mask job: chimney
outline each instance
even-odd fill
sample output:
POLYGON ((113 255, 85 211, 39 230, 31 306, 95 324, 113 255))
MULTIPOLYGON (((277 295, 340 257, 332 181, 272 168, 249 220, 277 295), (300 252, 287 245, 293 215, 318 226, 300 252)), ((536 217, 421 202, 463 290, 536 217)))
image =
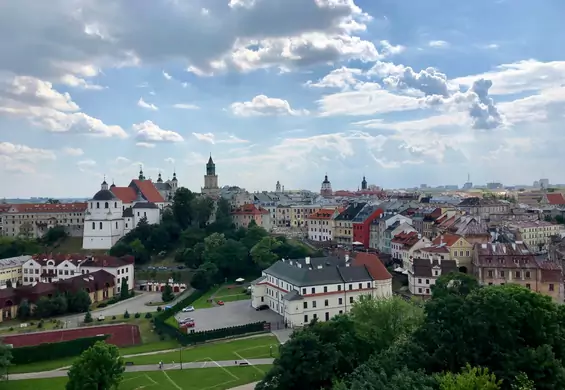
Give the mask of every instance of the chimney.
POLYGON ((309 265, 310 263, 311 258, 309 256, 305 258, 305 264, 309 265))
POLYGON ((444 239, 443 233, 440 237, 440 245, 444 244, 443 243, 443 239, 444 239))

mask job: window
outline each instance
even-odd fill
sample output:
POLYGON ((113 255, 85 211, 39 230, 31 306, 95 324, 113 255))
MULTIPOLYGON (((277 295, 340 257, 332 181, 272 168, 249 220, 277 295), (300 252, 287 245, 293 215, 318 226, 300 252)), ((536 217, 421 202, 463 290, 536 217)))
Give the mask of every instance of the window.
POLYGON ((264 297, 261 297, 261 302, 264 302, 264 297))
POLYGON ((311 293, 314 294, 315 294, 315 289, 313 286, 311 289, 311 293))
POLYGON ((324 302, 324 304, 326 307, 329 306, 329 301, 326 299, 324 302))
POLYGON ((343 314, 343 310, 339 310, 339 314, 343 314))
POLYGON ((530 278, 530 271, 526 271, 525 273, 525 277, 528 278, 530 278))
POLYGON ((526 283, 526 288, 531 289, 531 285, 528 283, 527 285, 526 283))
POLYGON ((350 297, 350 304, 353 304, 354 302, 354 297, 350 297))
POLYGON ((338 291, 341 291, 341 285, 338 285, 338 291))
POLYGON ((304 323, 308 323, 308 315, 304 315, 304 323))
POLYGON ((367 284, 367 285, 368 290, 371 286, 371 284, 369 281, 367 284))
POLYGON ((422 283, 422 279, 420 277, 418 280, 418 283, 422 283))
POLYGON ((549 284, 549 291, 554 291, 554 284, 549 284))
POLYGON ((98 201, 96 204, 96 208, 99 209, 100 207, 100 205, 98 201))
POLYGON ((107 202, 105 202, 105 209, 108 209, 109 207, 109 203, 107 202))
POLYGON ((338 300, 338 304, 341 305, 343 304, 343 298, 339 298, 338 300))
POLYGON ((303 308, 306 309, 308 308, 308 303, 307 302, 303 302, 303 308))
POLYGON ((500 270, 502 271, 500 271, 500 276, 504 278, 505 276, 505 271, 500 270))
POLYGON ((348 289, 350 290, 354 289, 352 287, 352 284, 349 284, 348 289))
POLYGON ((426 279, 426 283, 428 286, 429 282, 429 279, 426 279))
POLYGON ((470 255, 470 251, 466 251, 466 257, 469 257, 470 255))
POLYGON ((312 307, 315 308, 317 307, 316 301, 313 301, 312 303, 312 307))
POLYGON ((488 272, 488 277, 492 278, 493 276, 493 272, 494 271, 490 270, 488 272))
POLYGON ((327 293, 328 291, 327 286, 323 286, 325 287, 322 289, 324 289, 324 293, 327 293))
POLYGON ((434 270, 434 276, 438 276, 439 272, 436 270, 434 270))
POLYGON ((116 224, 116 229, 118 229, 118 222, 116 222, 116 223, 115 226, 116 224))
POLYGON ((358 285, 358 289, 362 289, 362 283, 359 283, 358 285))
POLYGON ((422 288, 418 288, 418 293, 422 293, 422 288))
POLYGON ((516 271, 515 276, 516 274, 516 278, 521 278, 521 272, 520 271, 516 271))
POLYGON ((429 294, 430 293, 430 289, 427 288, 426 290, 426 294, 429 294))
POLYGON ((306 288, 303 288, 302 290, 302 294, 305 295, 306 295, 306 288))
POLYGON ((95 222, 92 222, 92 230, 95 230, 95 222))
POLYGON ((325 320, 328 321, 329 321, 329 312, 326 312, 325 315, 325 320))

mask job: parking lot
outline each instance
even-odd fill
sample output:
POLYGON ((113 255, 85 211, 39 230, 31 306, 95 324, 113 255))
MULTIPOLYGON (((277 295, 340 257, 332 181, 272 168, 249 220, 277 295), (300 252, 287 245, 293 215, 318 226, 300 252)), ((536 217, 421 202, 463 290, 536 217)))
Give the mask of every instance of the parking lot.
POLYGON ((258 311, 251 307, 249 300, 242 301, 228 302, 223 306, 204 309, 197 309, 193 312, 180 312, 175 315, 177 320, 189 317, 194 319, 195 323, 195 331, 201 331, 241 325, 260 321, 275 322, 282 322, 282 316, 270 310, 258 311))

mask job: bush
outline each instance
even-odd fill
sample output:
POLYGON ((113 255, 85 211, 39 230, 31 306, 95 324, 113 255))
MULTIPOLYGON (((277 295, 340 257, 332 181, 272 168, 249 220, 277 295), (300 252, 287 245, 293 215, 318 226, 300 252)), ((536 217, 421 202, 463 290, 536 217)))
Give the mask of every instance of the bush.
POLYGON ((84 318, 84 323, 89 323, 93 322, 93 319, 91 314, 88 310, 84 318))
POLYGON ((149 312, 148 311, 145 315, 145 318, 150 319, 148 318, 152 318, 152 314, 149 312))
POLYGON ((161 306, 158 306, 157 308, 157 312, 161 312, 162 310, 161 306))
POLYGON ((37 328, 43 328, 44 323, 43 320, 40 320, 38 323, 37 328))
POLYGON ((11 349, 12 359, 11 364, 18 365, 65 358, 70 357, 77 356, 97 342, 106 340, 109 335, 105 335, 101 336, 90 337, 55 343, 47 343, 31 346, 16 348, 11 349))
POLYGON ((109 305, 105 302, 100 303, 97 307, 98 308, 104 308, 108 306, 109 305))
POLYGON ((140 313, 135 313, 134 317, 136 318, 136 319, 141 317, 140 313))
POLYGON ((124 319, 129 319, 130 317, 130 315, 128 311, 126 310, 124 314, 124 319))
POLYGON ((116 315, 112 316, 112 320, 116 320, 116 316, 114 316, 116 315))
POLYGON ((10 326, 9 331, 13 331, 14 329, 15 328, 11 327, 10 326))

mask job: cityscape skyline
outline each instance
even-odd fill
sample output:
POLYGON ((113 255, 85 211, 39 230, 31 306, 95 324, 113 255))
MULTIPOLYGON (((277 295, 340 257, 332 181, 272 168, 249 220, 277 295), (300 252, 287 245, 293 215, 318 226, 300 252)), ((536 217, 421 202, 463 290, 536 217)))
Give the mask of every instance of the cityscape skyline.
POLYGON ((217 165, 220 186, 237 185, 250 191, 273 190, 277 179, 288 189, 317 189, 326 171, 335 189, 357 189, 364 174, 370 183, 385 188, 417 187, 422 183, 463 184, 468 173, 475 183, 497 182, 527 184, 546 176, 554 183, 565 183, 565 174, 558 169, 563 159, 555 146, 565 141, 565 135, 560 130, 565 102, 565 50, 555 43, 565 37, 559 18, 565 5, 512 1, 512 18, 508 18, 508 2, 479 1, 477 6, 373 2, 366 0, 274 0, 269 3, 236 1, 150 2, 133 14, 122 0, 113 7, 81 0, 74 2, 55 1, 44 7, 27 0, 14 2, 0 16, 0 22, 13 39, 0 40, 0 181, 11 184, 0 190, 0 197, 87 197, 104 177, 122 184, 134 178, 141 163, 147 175, 155 180, 160 171, 167 180, 175 169, 180 182, 195 192, 202 186, 206 162, 211 152, 217 165))

